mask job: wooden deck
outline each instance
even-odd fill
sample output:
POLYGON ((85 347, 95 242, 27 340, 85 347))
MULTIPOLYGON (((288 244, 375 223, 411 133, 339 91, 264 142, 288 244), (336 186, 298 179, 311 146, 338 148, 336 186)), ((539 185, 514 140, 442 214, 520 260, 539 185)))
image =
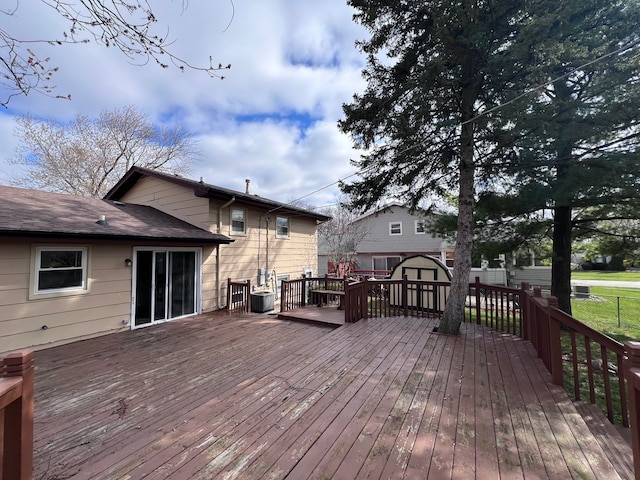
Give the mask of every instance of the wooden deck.
POLYGON ((345 314, 344 310, 340 310, 334 305, 323 305, 321 308, 316 305, 309 305, 304 307, 277 313, 278 318, 304 321, 337 326, 345 324, 345 314))
POLYGON ((613 459, 604 451, 564 391, 550 384, 550 377, 526 341, 468 324, 458 338, 433 333, 433 321, 403 317, 366 320, 336 328, 254 314, 246 317, 207 315, 130 332, 125 332, 36 352, 35 479, 183 479, 240 478, 341 479, 372 478, 487 479, 500 478, 603 479, 630 478, 631 448, 619 437, 607 433, 606 440, 620 449, 613 459))

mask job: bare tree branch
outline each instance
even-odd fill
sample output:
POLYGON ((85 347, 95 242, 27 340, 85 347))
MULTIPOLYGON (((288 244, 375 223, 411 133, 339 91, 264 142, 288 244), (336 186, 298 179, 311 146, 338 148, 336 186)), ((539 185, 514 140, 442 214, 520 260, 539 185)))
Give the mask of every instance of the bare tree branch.
POLYGON ((102 197, 133 165, 175 173, 187 173, 196 153, 195 143, 189 133, 182 127, 158 128, 151 124, 148 119, 132 107, 103 112, 96 120, 80 115, 71 124, 62 124, 49 120, 38 120, 27 116, 18 118, 16 132, 21 142, 11 163, 23 167, 26 173, 10 180, 13 185, 77 195, 102 197))
MULTIPOLYGON (((88 43, 92 42, 119 49, 135 65, 145 65, 152 61, 164 69, 172 65, 182 71, 186 69, 201 71, 213 78, 223 79, 222 71, 230 69, 231 65, 216 64, 210 55, 206 63, 194 64, 172 53, 171 47, 174 41, 169 38, 168 26, 162 33, 158 32, 158 20, 147 0, 39 0, 69 22, 69 27, 56 38, 23 38, 0 27, 0 89, 4 91, 0 95, 0 105, 6 107, 14 96, 27 95, 32 91, 56 98, 72 99, 70 94, 58 95, 54 94, 56 87, 50 81, 59 68, 52 66, 50 57, 41 58, 36 51, 37 44, 58 45, 88 43)), ((16 0, 14 5, 0 9, 0 15, 13 16, 19 11, 20 1, 16 0)), ((183 1, 183 11, 188 5, 183 1)))

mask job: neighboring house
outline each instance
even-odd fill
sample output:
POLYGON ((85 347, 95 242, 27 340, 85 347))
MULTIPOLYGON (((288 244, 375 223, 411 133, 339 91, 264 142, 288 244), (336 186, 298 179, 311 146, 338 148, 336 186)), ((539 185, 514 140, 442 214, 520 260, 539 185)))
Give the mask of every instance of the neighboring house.
POLYGON ((150 207, 32 190, 0 186, 0 352, 45 345, 51 346, 200 312, 203 304, 209 303, 209 293, 195 286, 203 283, 201 267, 203 260, 215 254, 221 246, 232 241, 229 237, 204 230, 150 207), (161 251, 163 262, 153 271, 151 257, 161 251))
POLYGON ((254 288, 275 291, 278 280, 298 277, 317 270, 317 224, 328 217, 256 196, 134 166, 108 194, 105 200, 72 196, 0 186, 0 353, 25 348, 52 346, 121 330, 149 326, 169 320, 224 308, 226 304, 226 285, 229 278, 238 281, 250 280, 254 288))
POLYGON ((418 212, 410 213, 409 209, 397 203, 391 203, 382 208, 366 214, 359 218, 356 222, 366 222, 367 234, 359 243, 357 249, 357 267, 361 270, 391 270, 404 259, 410 257, 418 255, 428 255, 436 258, 449 267, 453 267, 454 253, 453 249, 449 248, 445 240, 431 236, 424 228, 424 217, 418 212))
POLYGON ((203 311, 226 307, 226 283, 228 278, 235 280, 250 280, 255 289, 277 291, 281 281, 298 278, 304 273, 308 275, 317 274, 317 223, 329 220, 328 216, 267 199, 251 193, 247 179, 244 192, 238 191, 134 166, 106 195, 107 199, 152 206, 157 209, 206 230, 230 237, 234 241, 203 260, 204 289, 217 292, 203 303, 203 311))

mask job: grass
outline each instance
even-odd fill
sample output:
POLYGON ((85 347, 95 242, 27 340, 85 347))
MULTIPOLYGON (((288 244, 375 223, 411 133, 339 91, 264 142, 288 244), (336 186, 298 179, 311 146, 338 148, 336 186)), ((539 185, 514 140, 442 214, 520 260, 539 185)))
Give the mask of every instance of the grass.
MULTIPOLYGON (((576 334, 576 349, 573 353, 569 333, 564 333, 561 339, 563 353, 569 357, 563 363, 563 376, 565 392, 573 399, 575 394, 573 365, 570 359, 575 355, 578 360, 577 380, 580 393, 580 399, 587 402, 591 400, 589 389, 589 379, 586 358, 585 337, 576 334)), ((615 424, 622 425, 622 410, 618 376, 610 373, 610 389, 613 420, 615 424)), ((593 381, 595 402, 606 415, 607 412, 604 378, 603 372, 594 368, 592 377, 593 381)), ((592 341, 591 346, 592 359, 597 360, 602 358, 600 348, 592 341)), ((617 359, 615 354, 609 351, 606 358, 610 365, 617 365, 617 359)))
POLYGON ((633 272, 593 271, 572 271, 571 276, 572 280, 603 280, 634 281, 640 281, 640 272, 633 271, 633 272))
MULTIPOLYGON (((572 316, 591 327, 621 342, 640 339, 640 289, 593 286, 590 289, 591 297, 587 299, 572 299, 572 316)), ((583 337, 578 336, 576 354, 579 361, 578 371, 581 396, 583 400, 589 401, 588 382, 588 374, 586 366, 586 356, 583 337)), ((626 280, 631 281, 640 280, 640 273, 616 272, 576 272, 582 274, 579 278, 590 279, 626 280)), ((614 422, 618 424, 622 422, 620 399, 620 392, 618 388, 618 376, 610 376, 614 422)), ((596 402, 601 409, 606 412, 603 377, 602 372, 595 372, 593 377, 596 402)), ((565 388, 571 397, 574 392, 572 362, 563 362, 565 388)), ((563 335, 562 342, 563 352, 571 352, 570 340, 568 335, 563 335)), ((601 358, 600 349, 591 344, 592 354, 595 359, 601 358)), ((616 364, 616 356, 610 351, 607 360, 612 364, 616 364)))
POLYGON ((590 287, 592 298, 586 299, 572 299, 572 313, 575 318, 617 340, 621 342, 629 340, 640 340, 640 289, 597 287, 590 287))

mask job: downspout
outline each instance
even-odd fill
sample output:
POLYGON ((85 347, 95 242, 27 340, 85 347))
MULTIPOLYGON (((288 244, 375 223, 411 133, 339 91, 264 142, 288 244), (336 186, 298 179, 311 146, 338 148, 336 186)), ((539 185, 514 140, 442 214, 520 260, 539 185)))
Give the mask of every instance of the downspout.
MULTIPOLYGON (((218 299, 217 305, 218 309, 221 309, 221 295, 220 272, 220 244, 218 244, 216 250, 216 280, 218 299)), ((217 229, 217 234, 221 234, 221 222, 222 210, 230 205, 235 202, 236 198, 234 195, 230 200, 218 208, 217 229)))

